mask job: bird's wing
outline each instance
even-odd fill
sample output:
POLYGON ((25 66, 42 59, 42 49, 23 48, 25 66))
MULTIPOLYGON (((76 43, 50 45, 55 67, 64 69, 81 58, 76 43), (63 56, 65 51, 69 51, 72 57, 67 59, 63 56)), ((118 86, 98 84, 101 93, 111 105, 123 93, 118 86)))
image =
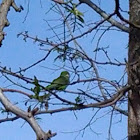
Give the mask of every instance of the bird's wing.
MULTIPOLYGON (((50 90, 61 90, 60 87, 65 86, 67 86, 69 83, 69 79, 63 76, 62 76, 58 77, 58 78, 53 80, 51 84, 47 86, 47 89, 50 90)), ((62 89, 63 89, 63 88, 62 87, 62 89)))
POLYGON ((69 83, 69 78, 64 76, 62 76, 61 79, 61 85, 59 84, 58 90, 65 90, 69 83))

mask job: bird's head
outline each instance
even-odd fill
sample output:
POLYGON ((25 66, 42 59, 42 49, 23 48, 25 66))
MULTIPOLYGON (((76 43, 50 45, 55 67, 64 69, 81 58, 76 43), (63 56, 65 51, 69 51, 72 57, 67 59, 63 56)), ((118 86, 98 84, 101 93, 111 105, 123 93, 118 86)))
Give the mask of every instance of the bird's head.
POLYGON ((61 71, 61 76, 68 77, 68 79, 70 75, 69 72, 65 71, 63 71, 62 73, 61 71))

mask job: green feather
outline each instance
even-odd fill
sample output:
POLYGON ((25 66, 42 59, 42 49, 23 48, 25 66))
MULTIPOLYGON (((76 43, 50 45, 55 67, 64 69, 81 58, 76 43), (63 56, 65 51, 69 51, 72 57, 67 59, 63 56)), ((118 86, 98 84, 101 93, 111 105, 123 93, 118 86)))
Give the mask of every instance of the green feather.
POLYGON ((65 90, 67 87, 69 83, 69 73, 67 71, 63 71, 62 73, 61 71, 61 74, 58 78, 53 80, 50 85, 49 85, 45 88, 48 90, 65 90))

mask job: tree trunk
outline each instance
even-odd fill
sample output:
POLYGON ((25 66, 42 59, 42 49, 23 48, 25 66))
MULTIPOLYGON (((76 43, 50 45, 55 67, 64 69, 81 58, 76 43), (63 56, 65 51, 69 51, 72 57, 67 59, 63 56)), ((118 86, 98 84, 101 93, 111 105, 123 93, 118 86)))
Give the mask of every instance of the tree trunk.
MULTIPOLYGON (((129 93, 128 98, 128 140, 140 140, 140 28, 137 28, 131 25, 130 26, 129 43, 128 62, 128 84, 131 85, 132 89, 129 93)), ((129 0, 130 10, 130 21, 132 24, 140 27, 140 0, 129 0)))

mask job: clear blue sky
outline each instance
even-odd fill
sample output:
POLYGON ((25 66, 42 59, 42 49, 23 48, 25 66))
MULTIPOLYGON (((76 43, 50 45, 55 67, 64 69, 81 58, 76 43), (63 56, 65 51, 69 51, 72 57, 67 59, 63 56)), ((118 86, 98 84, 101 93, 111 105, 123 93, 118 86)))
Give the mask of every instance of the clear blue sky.
MULTIPOLYGON (((41 38, 53 36, 53 34, 47 30, 49 27, 43 19, 47 19, 45 20, 56 18, 56 15, 51 13, 47 15, 45 13, 49 10, 51 1, 46 0, 42 0, 30 1, 30 6, 26 21, 23 23, 25 17, 27 12, 27 6, 28 0, 16 0, 18 5, 22 5, 26 9, 20 13, 16 13, 11 7, 11 9, 8 15, 10 26, 4 30, 7 35, 3 41, 3 45, 0 49, 0 61, 2 66, 11 67, 13 71, 19 70, 19 67, 24 68, 35 62, 41 58, 45 55, 44 51, 39 50, 39 46, 27 38, 27 42, 24 42, 21 37, 17 39, 17 34, 23 31, 29 31, 29 35, 36 35, 41 38), (41 8, 40 2, 43 4, 41 8)), ((93 120, 95 121, 91 126, 93 131, 91 131, 89 127, 80 133, 72 133, 73 132, 84 128, 97 110, 98 109, 90 109, 73 112, 68 112, 58 113, 51 115, 46 115, 38 116, 42 118, 39 123, 45 131, 50 130, 59 134, 55 137, 51 140, 76 140, 94 140, 106 140, 108 137, 108 132, 111 114, 104 116, 109 109, 106 108, 98 112, 98 113, 93 120), (71 133, 65 133, 70 131, 71 133), (75 116, 76 113, 77 119, 75 116)), ((20 120, 0 124, 0 139, 5 140, 35 140, 35 134, 27 123, 24 124, 24 121, 20 119, 20 120)), ((114 31, 110 31, 112 32, 107 32, 101 42, 100 46, 109 46, 109 54, 112 58, 116 58, 119 60, 124 60, 124 58, 127 58, 127 50, 128 36, 126 33, 122 33, 114 31)), ((25 73, 27 77, 28 76, 32 77, 35 75, 43 80, 51 81, 60 74, 60 71, 54 73, 50 70, 46 69, 40 66, 44 66, 50 68, 54 68, 53 61, 55 53, 47 59, 47 62, 44 62, 33 68, 25 73)), ((112 132, 114 140, 121 140, 127 136, 127 118, 123 116, 119 115, 114 115, 112 125, 112 132)), ((94 32, 91 35, 85 36, 83 40, 80 40, 80 42, 84 48, 88 53, 91 56, 97 42, 98 36, 92 42, 92 37, 94 36, 94 32)), ((103 67, 105 68, 100 68, 100 73, 102 77, 107 77, 114 80, 119 78, 124 71, 120 68, 112 71, 112 68, 108 67, 103 67)), ((86 6, 84 5, 80 7, 85 14, 85 19, 89 19, 95 21, 97 20, 98 16, 91 10, 86 6)), ((101 5, 104 10, 108 10, 109 13, 112 7, 113 1, 107 0, 106 2, 102 1, 101 5), (110 3, 110 5, 107 4, 110 3)), ((1 78, 0 85, 1 87, 16 88, 15 86, 9 84, 9 82, 1 78)), ((13 94, 8 94, 8 97, 12 99, 13 102, 16 102, 15 95, 18 100, 21 96, 20 95, 11 93, 13 94)), ((104 60, 104 56, 99 56, 97 60, 104 60)), ((125 9, 128 5, 122 1, 121 1, 125 9)), ((0 118, 4 117, 0 114, 0 118)), ((55 64, 61 65, 56 62, 55 64)), ((23 102, 19 105, 22 106, 23 102)))

